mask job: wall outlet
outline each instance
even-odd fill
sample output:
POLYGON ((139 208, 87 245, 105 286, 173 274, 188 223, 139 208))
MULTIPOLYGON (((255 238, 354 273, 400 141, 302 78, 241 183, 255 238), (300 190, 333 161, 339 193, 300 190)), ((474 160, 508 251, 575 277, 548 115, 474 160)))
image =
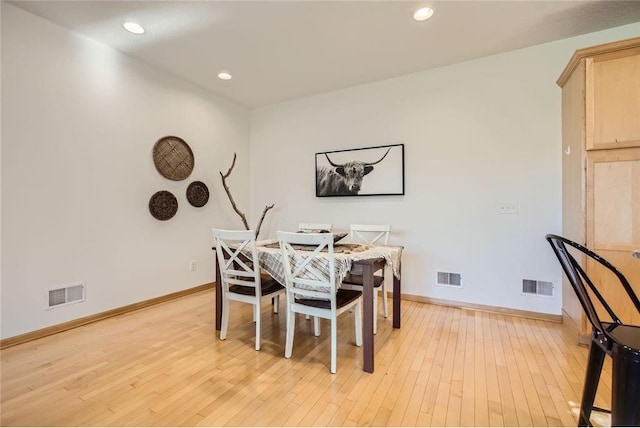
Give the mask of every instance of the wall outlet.
POLYGON ((518 204, 515 202, 503 202, 499 203, 499 214, 518 214, 518 204))
POLYGON ((196 271, 197 269, 197 261, 195 260, 191 260, 189 263, 189 270, 192 271, 196 271))

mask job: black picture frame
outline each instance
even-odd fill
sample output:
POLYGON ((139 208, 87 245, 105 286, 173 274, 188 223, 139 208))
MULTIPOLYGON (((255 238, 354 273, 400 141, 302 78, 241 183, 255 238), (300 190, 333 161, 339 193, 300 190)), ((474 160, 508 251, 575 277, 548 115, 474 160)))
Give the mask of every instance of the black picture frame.
POLYGON ((316 197, 377 196, 404 195, 404 144, 389 145, 315 153, 315 169, 316 197))

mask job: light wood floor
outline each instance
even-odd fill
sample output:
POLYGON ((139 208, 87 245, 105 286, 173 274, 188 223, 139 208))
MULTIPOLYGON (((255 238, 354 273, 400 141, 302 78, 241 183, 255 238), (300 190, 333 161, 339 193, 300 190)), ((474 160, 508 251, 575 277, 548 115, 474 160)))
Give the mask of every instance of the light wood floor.
MULTIPOLYGON (((375 374, 362 372, 362 350, 354 346, 352 314, 342 314, 339 327, 338 374, 329 374, 329 324, 323 323, 322 337, 313 337, 311 322, 298 318, 292 359, 283 359, 285 320, 284 308, 277 316, 264 309, 262 351, 253 350, 254 331, 249 305, 233 304, 227 341, 218 341, 214 326, 214 292, 207 291, 99 322, 1 351, 1 425, 6 426, 194 426, 429 426, 575 426, 588 349, 577 345, 565 325, 489 313, 402 301, 403 329, 393 331, 390 319, 379 319, 375 356, 375 374)), ((606 361, 596 405, 609 408, 611 369, 606 361)), ((608 418, 595 414, 594 424, 608 424, 608 418)))

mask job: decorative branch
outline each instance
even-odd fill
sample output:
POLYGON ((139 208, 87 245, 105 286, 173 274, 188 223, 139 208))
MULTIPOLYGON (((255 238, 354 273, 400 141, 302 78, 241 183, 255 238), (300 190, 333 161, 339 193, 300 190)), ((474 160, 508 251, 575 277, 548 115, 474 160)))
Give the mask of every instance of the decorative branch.
POLYGON ((245 229, 249 231, 249 226, 245 214, 239 210, 232 195, 229 187, 226 182, 226 178, 228 178, 232 171, 235 165, 236 159, 236 153, 234 153, 233 161, 227 173, 223 175, 221 171, 219 172, 222 180, 223 186, 230 201, 232 206, 235 211, 241 218, 243 222, 245 229))
POLYGON ((265 206, 260 220, 257 227, 256 232, 256 238, 259 236, 260 230, 264 219, 267 212, 274 207, 274 204, 269 205, 271 206, 265 206))
MULTIPOLYGON (((239 210, 232 195, 229 187, 227 184, 226 180, 230 175, 235 165, 237 156, 234 151, 234 155, 232 163, 226 174, 219 172, 221 177, 223 186, 234 210, 241 218, 244 226, 246 230, 250 230, 245 214, 239 210)), ((262 224, 267 212, 275 206, 273 204, 265 207, 255 232, 257 238, 259 235, 262 224)))

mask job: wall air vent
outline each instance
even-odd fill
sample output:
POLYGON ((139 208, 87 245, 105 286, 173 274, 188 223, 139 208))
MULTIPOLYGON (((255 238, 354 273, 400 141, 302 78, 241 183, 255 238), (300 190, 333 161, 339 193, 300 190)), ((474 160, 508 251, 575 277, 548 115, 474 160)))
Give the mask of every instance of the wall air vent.
POLYGON ((461 285, 461 274, 457 273, 445 272, 437 272, 437 285, 444 285, 460 287, 461 285))
POLYGON ((522 293, 527 294, 539 295, 544 296, 553 296, 553 284, 552 282, 533 280, 523 279, 522 284, 522 293))
POLYGON ((48 302, 47 307, 48 309, 56 307, 63 306, 68 304, 81 302, 85 300, 85 283, 74 283, 63 287, 48 290, 48 302))

